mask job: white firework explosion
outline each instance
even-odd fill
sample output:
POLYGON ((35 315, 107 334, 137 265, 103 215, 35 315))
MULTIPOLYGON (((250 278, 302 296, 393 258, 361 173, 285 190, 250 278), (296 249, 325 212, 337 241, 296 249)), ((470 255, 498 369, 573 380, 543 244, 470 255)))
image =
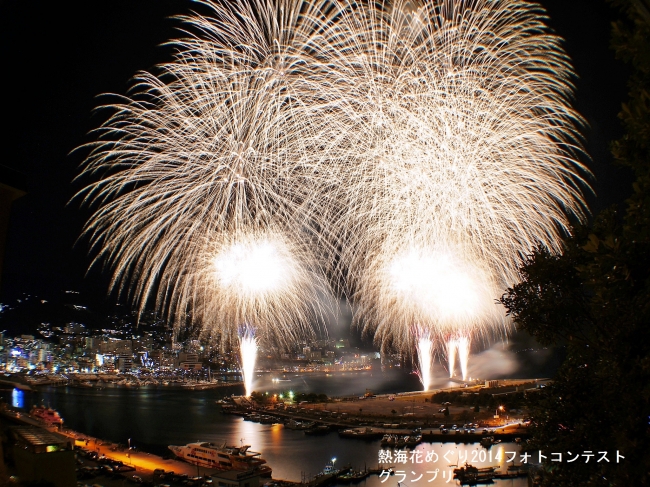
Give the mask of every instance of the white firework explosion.
POLYGON ((306 210, 320 174, 308 155, 319 128, 300 92, 309 91, 311 80, 305 50, 314 28, 310 19, 323 17, 294 1, 218 2, 201 2, 211 15, 182 17, 194 34, 172 43, 178 49, 173 61, 160 67, 158 75, 142 72, 136 77, 131 96, 106 106, 113 114, 97 132, 99 141, 92 145, 81 176, 101 177, 79 192, 85 203, 96 209, 84 230, 97 254, 96 261, 104 261, 113 271, 112 288, 128 294, 141 310, 151 301, 181 328, 189 317, 222 337, 224 344, 236 342, 238 326, 245 322, 259 328, 256 337, 274 337, 284 345, 298 338, 294 332, 310 333, 309 324, 319 312, 328 288, 313 247, 316 223, 306 210), (267 269, 251 268, 265 260, 267 269), (215 264, 222 275, 215 280, 215 264))
POLYGON ((573 72, 559 37, 550 32, 543 9, 537 4, 508 0, 440 0, 428 2, 410 1, 381 2, 370 8, 350 1, 326 41, 331 52, 330 87, 339 90, 339 105, 332 109, 331 147, 330 171, 338 177, 337 207, 328 208, 334 232, 338 234, 350 290, 358 307, 357 320, 382 343, 388 342, 405 351, 413 351, 412 325, 428 326, 432 337, 440 341, 455 334, 488 336, 508 332, 504 312, 493 302, 507 286, 516 282, 519 258, 540 244, 554 252, 561 251, 561 236, 569 231, 569 218, 585 219, 587 211, 584 200, 589 174, 578 158, 582 155, 581 118, 571 107, 573 72), (393 280, 390 270, 406 258, 412 270, 393 280))
POLYGON ((539 244, 557 253, 571 217, 584 219, 588 172, 578 160, 582 152, 581 117, 571 108, 573 71, 559 39, 545 24, 545 14, 539 5, 517 0, 446 0, 361 3, 329 0, 239 0, 235 2, 201 2, 212 15, 183 18, 197 34, 175 42, 179 52, 157 75, 139 74, 132 96, 110 106, 113 112, 85 164, 82 174, 102 176, 80 193, 96 210, 85 230, 98 254, 114 271, 113 288, 128 291, 141 308, 151 299, 180 324, 189 310, 195 318, 234 341, 239 324, 253 322, 259 336, 277 334, 287 343, 305 330, 326 283, 322 276, 339 274, 357 309, 356 320, 384 346, 392 345, 412 354, 414 324, 435 342, 458 336, 491 336, 497 330, 508 331, 504 314, 492 301, 516 280, 519 257, 539 244), (248 254, 277 256, 280 267, 269 266, 270 280, 249 285, 250 267, 237 264, 242 247, 248 254))

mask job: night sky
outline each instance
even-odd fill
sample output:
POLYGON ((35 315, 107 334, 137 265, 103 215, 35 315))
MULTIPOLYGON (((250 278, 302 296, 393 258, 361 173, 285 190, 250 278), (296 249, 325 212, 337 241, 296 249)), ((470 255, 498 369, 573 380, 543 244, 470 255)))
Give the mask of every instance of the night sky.
MULTIPOLYGON (((65 205, 80 187, 72 183, 82 159, 82 152, 70 153, 79 145, 92 140, 86 133, 101 123, 103 116, 92 110, 102 102, 96 97, 103 93, 125 94, 132 76, 139 70, 149 70, 170 59, 170 48, 159 45, 179 35, 175 29, 181 23, 169 17, 186 13, 195 7, 187 0, 87 0, 52 1, 0 0, 0 35, 3 48, 2 91, 3 115, 1 173, 23 180, 28 194, 13 203, 0 298, 7 299, 23 292, 48 294, 66 288, 81 289, 100 300, 106 299, 107 278, 98 271, 83 279, 90 261, 85 245, 73 246, 88 213, 80 210, 78 204, 65 205)), ((630 191, 631 176, 624 170, 613 166, 608 146, 622 131, 616 116, 625 97, 626 69, 609 48, 610 23, 615 14, 603 0, 545 0, 552 26, 566 41, 565 47, 572 59, 578 76, 576 106, 591 125, 586 132, 587 149, 592 159, 588 164, 596 178, 594 186, 598 196, 590 202, 593 212, 623 201, 630 191)))

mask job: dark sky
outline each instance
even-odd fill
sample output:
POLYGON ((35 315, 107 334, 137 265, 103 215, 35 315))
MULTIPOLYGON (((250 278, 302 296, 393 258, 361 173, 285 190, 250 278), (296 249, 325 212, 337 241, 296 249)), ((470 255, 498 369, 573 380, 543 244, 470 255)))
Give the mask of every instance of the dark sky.
MULTIPOLYGON (((2 283, 2 299, 25 291, 41 293, 69 287, 82 288, 92 295, 105 296, 106 282, 98 273, 82 280, 89 262, 84 245, 72 248, 87 213, 79 212, 78 205, 65 207, 76 188, 70 182, 77 173, 81 155, 68 153, 88 139, 87 132, 98 125, 103 117, 91 113, 99 103, 96 96, 106 92, 124 94, 129 86, 129 80, 139 70, 150 70, 156 64, 170 59, 169 49, 158 45, 178 35, 174 28, 180 24, 168 17, 188 12, 193 6, 189 0, 0 0, 0 36, 3 49, 2 90, 3 125, 0 163, 4 172, 19 171, 26 184, 28 194, 14 203, 9 231, 2 283)), ((587 148, 593 160, 588 164, 597 177, 595 186, 598 196, 590 205, 596 211, 625 198, 629 191, 630 175, 612 165, 607 144, 622 133, 616 117, 625 96, 626 70, 609 48, 609 35, 612 12, 604 0, 544 0, 553 26, 566 40, 566 46, 579 77, 576 107, 588 119, 587 148)))

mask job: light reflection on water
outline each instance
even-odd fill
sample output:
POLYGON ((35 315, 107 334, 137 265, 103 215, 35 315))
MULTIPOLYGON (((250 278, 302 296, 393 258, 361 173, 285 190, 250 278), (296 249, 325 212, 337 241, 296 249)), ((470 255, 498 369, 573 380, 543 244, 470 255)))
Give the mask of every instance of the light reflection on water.
MULTIPOLYGON (((40 389, 34 393, 11 392, 11 397, 3 397, 15 405, 14 398, 22 397, 21 407, 28 408, 35 404, 45 404, 57 409, 66 420, 66 426, 90 436, 126 443, 128 439, 143 450, 162 455, 169 454, 167 446, 171 444, 182 445, 197 441, 226 442, 233 445, 249 444, 252 451, 260 452, 273 469, 275 478, 299 481, 304 477, 309 478, 321 471, 332 457, 337 457, 336 467, 350 464, 354 469, 377 468, 380 442, 342 439, 335 433, 315 437, 307 436, 301 431, 291 430, 280 425, 268 425, 244 421, 241 417, 222 414, 214 401, 226 395, 243 393, 241 386, 200 391, 189 391, 171 387, 150 387, 137 389, 117 388, 94 389, 69 387, 40 389)), ((271 393, 287 390, 290 383, 292 391, 323 393, 331 396, 349 394, 362 395, 368 387, 376 393, 401 392, 420 389, 417 378, 398 369, 382 371, 347 372, 343 374, 287 374, 292 382, 271 382, 278 374, 262 374, 257 385, 271 393)), ((453 470, 443 458, 435 464, 394 464, 397 470, 403 470, 406 476, 402 482, 407 487, 456 485, 455 481, 447 482, 447 478, 442 479, 444 469, 453 470), (440 468, 436 481, 428 482, 433 475, 426 473, 440 468), (417 481, 413 481, 421 472, 423 476, 417 481)), ((467 452, 469 462, 477 466, 497 465, 497 461, 489 462, 473 461, 472 454, 482 449, 479 444, 461 445, 449 444, 420 444, 417 450, 436 452, 440 456, 452 449, 453 464, 467 452)), ((359 485, 363 487, 396 486, 402 475, 389 477, 385 482, 373 475, 359 485)), ((496 481, 497 486, 522 487, 526 485, 525 479, 496 481)), ((493 446, 492 450, 512 450, 516 445, 503 444, 493 446)))
POLYGON ((12 406, 16 408, 23 408, 24 406, 24 391, 20 390, 21 389, 14 388, 12 391, 11 402, 12 406))

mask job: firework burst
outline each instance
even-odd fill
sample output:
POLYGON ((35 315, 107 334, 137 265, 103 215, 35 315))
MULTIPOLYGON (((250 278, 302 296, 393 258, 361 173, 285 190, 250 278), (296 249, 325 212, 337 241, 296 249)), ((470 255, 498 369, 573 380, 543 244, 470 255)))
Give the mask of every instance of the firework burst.
POLYGON ((258 340, 275 339, 286 344, 306 332, 326 287, 324 276, 341 276, 342 287, 355 299, 357 321, 383 345, 414 353, 413 326, 439 347, 448 337, 466 337, 461 354, 469 353, 469 338, 507 332, 506 318, 494 302, 502 290, 516 281, 519 256, 540 244, 557 253, 570 217, 584 218, 588 173, 580 162, 582 118, 571 108, 573 71, 557 37, 545 26, 545 12, 536 4, 514 0, 442 0, 357 3, 352 1, 240 0, 233 2, 201 2, 210 14, 184 17, 194 35, 174 42, 178 54, 155 75, 142 72, 136 79, 132 95, 108 106, 112 112, 83 168, 83 175, 100 179, 81 190, 81 198, 95 210, 85 230, 98 258, 113 269, 112 287, 128 294, 142 308, 151 300, 179 325, 188 313, 231 343, 237 341, 239 325, 253 326, 258 340))
POLYGON ((337 199, 342 206, 332 208, 331 220, 339 237, 350 290, 358 307, 357 319, 377 341, 389 342, 405 351, 414 350, 410 331, 415 323, 428 327, 441 347, 446 336, 490 336, 508 329, 503 311, 493 303, 504 288, 516 282, 519 257, 539 244, 559 253, 561 237, 568 229, 570 216, 582 219, 587 215, 582 191, 588 190, 588 172, 578 160, 582 152, 581 118, 571 107, 573 73, 559 37, 549 31, 540 5, 521 1, 487 0, 421 2, 413 0, 380 3, 372 8, 350 2, 326 40, 332 53, 330 87, 339 91, 339 105, 331 109, 332 129, 331 172, 339 177, 337 199))
POLYGON ((317 223, 307 210, 319 175, 308 157, 319 127, 302 98, 312 80, 306 68, 306 37, 313 32, 310 9, 292 1, 201 2, 208 14, 181 18, 195 34, 171 43, 178 49, 173 61, 160 67, 157 75, 144 72, 137 75, 131 95, 105 107, 112 115, 97 132, 98 142, 92 144, 81 177, 96 179, 78 194, 95 211, 85 229, 97 259, 113 269, 112 289, 128 295, 141 309, 152 302, 181 328, 190 317, 221 338, 224 345, 238 342, 238 327, 245 322, 256 329, 257 340, 270 339, 284 345, 297 339, 297 334, 308 334, 328 288, 313 248, 317 223))
POLYGON ((502 317, 499 308, 494 305, 494 297, 499 292, 489 272, 477 266, 475 262, 459 259, 452 249, 419 246, 399 235, 388 239, 385 245, 391 247, 382 249, 364 270, 366 278, 360 280, 357 290, 357 312, 366 320, 372 320, 375 337, 378 341, 387 341, 403 351, 413 346, 412 337, 413 324, 426 331, 431 340, 438 341, 445 336, 461 334, 467 335, 485 331, 485 324, 497 322, 502 317))

